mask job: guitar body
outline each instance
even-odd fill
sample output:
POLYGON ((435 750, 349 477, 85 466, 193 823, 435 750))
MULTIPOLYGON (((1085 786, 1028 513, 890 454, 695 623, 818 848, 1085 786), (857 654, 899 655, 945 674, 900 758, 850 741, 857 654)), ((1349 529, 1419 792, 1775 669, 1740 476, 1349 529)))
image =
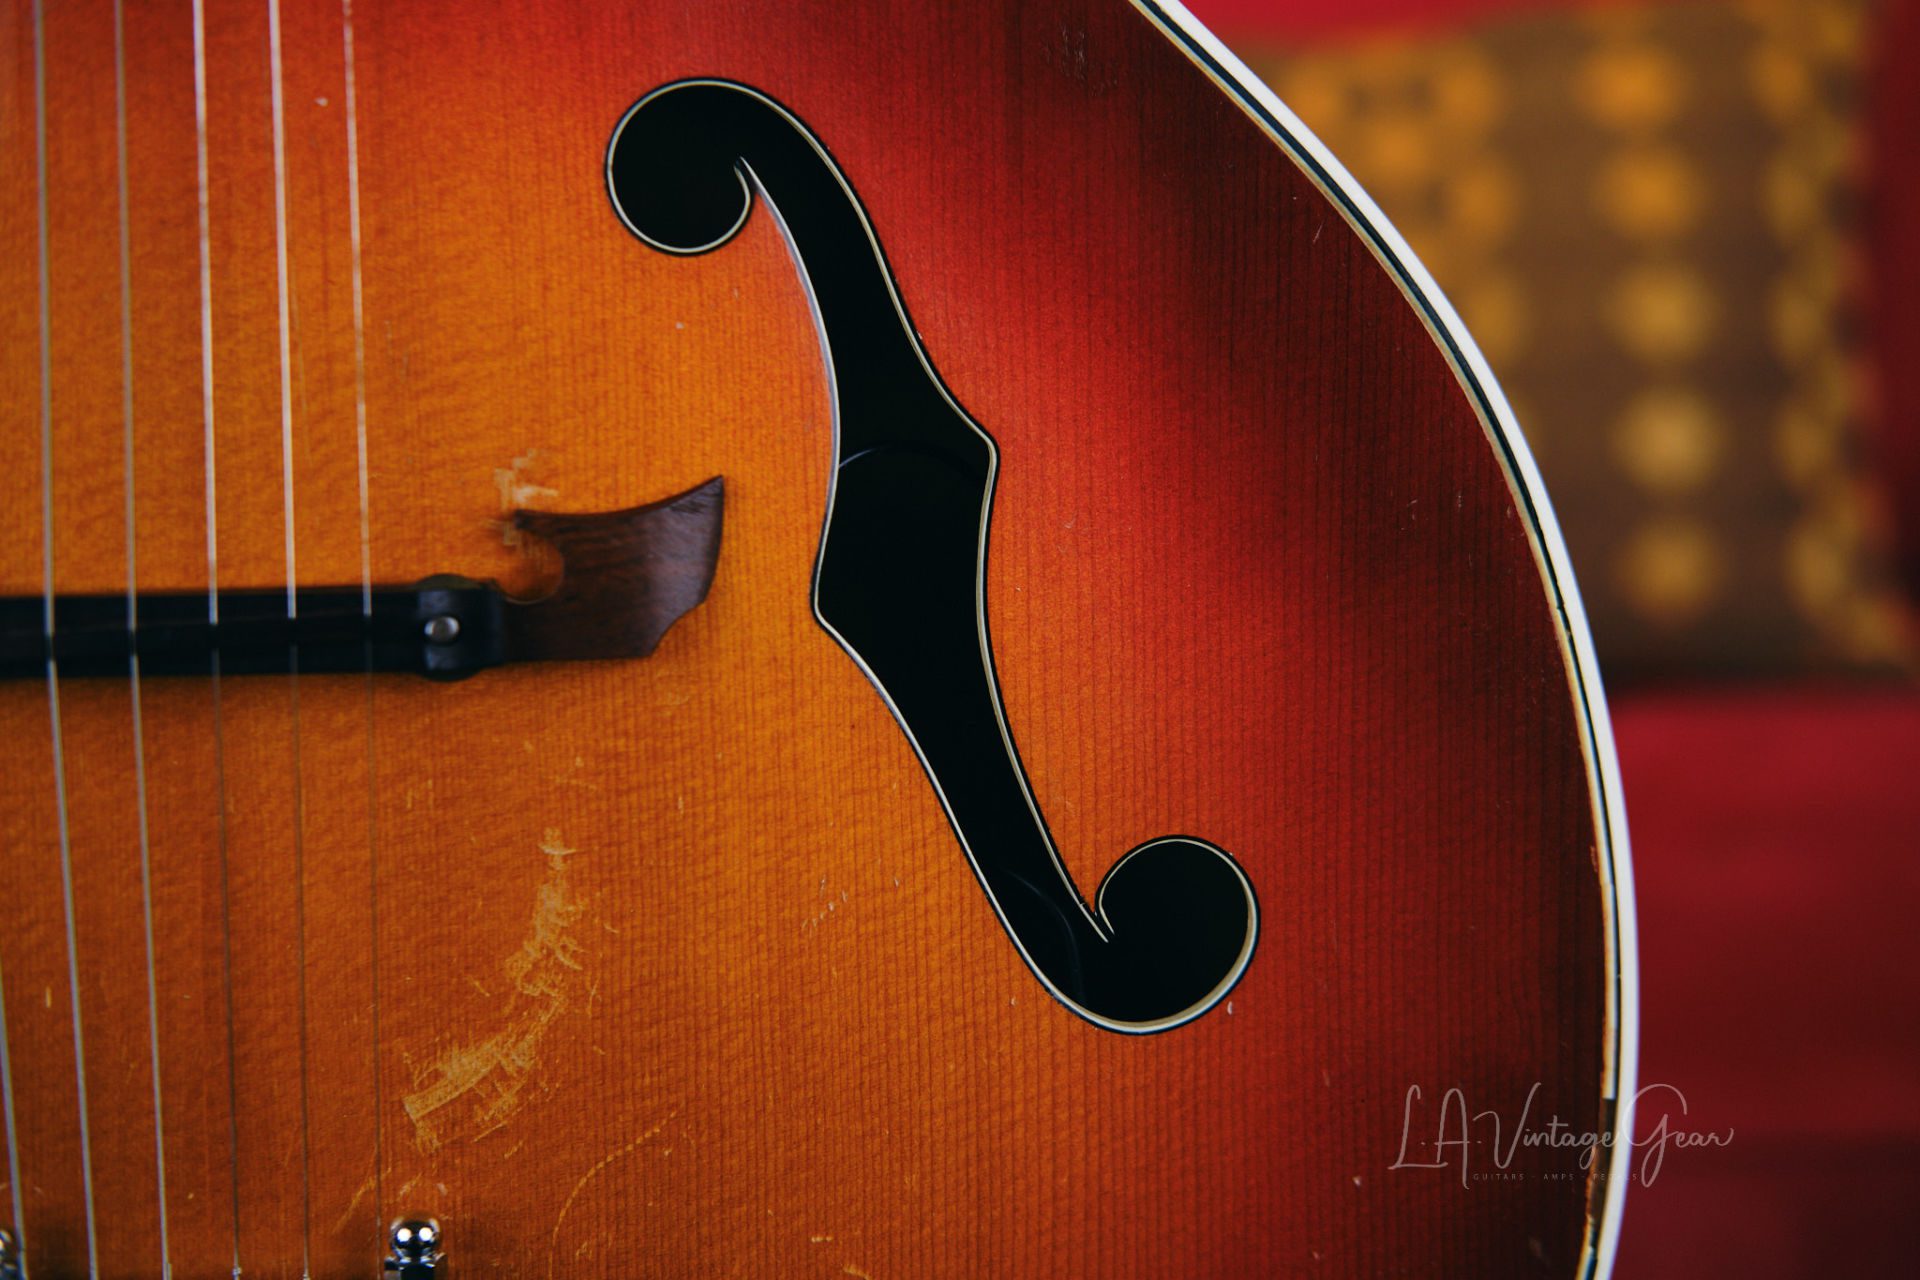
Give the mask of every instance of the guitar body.
POLYGON ((1605 720, 1563 555, 1512 427, 1445 312, 1334 177, 1172 17, 1127 4, 444 3, 131 3, 106 2, 8 3, 0 32, 4 412, 11 459, 2 594, 165 591, 411 582, 451 571, 537 595, 556 567, 511 512, 621 509, 724 476, 726 526, 711 592, 645 660, 527 663, 446 685, 397 674, 24 680, 0 684, 0 959, 9 1096, 5 1205, 36 1277, 372 1276, 397 1215, 437 1216, 461 1276, 1587 1275, 1606 1268, 1620 1191, 1611 1151, 1510 1143, 1517 1124, 1610 1135, 1631 1077, 1631 934, 1605 720), (1162 1008, 1128 968, 1108 998, 1057 972, 971 821, 943 719, 836 617, 825 518, 852 520, 854 380, 906 352, 986 469, 980 538, 979 628, 936 629, 911 602, 921 532, 874 539, 904 576, 888 635, 926 625, 896 661, 939 673, 955 634, 989 655, 1005 755, 1057 857, 1074 966, 1137 934, 1098 890, 1125 852, 1174 834, 1194 865, 1236 868, 1252 895, 1226 925, 1175 904, 1168 928, 1225 948, 1219 974, 1162 1008), (813 199, 749 156, 738 233, 702 254, 648 243, 606 178, 615 127, 654 89, 708 77, 839 196, 813 199), (905 318, 825 343, 842 269, 891 284, 905 318), (825 207, 878 246, 852 264, 815 256, 805 218, 825 207), (1470 1149, 1436 1146, 1441 1095, 1454 1087, 1480 1120, 1470 1149))

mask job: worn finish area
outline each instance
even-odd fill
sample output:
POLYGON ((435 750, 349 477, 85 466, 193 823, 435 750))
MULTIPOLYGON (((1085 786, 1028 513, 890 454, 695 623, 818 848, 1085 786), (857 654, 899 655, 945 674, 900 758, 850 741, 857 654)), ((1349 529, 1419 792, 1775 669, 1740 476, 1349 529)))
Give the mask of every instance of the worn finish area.
POLYGON ((500 3, 480 22, 463 5, 5 0, 0 41, 0 406, 12 451, 0 595, 411 581, 440 570, 532 591, 554 568, 507 511, 616 511, 724 475, 728 526, 711 592, 644 660, 523 664, 442 686, 386 674, 21 681, 0 686, 0 949, 12 1134, 0 1218, 17 1215, 34 1277, 370 1275, 392 1217, 434 1214, 463 1276, 1583 1275, 1596 1263, 1598 1186, 1564 1147, 1431 1170, 1434 1110, 1404 1133, 1409 1086, 1543 1124, 1607 1130, 1622 1038, 1603 770, 1563 593, 1509 446, 1384 250, 1152 14, 1125 4, 500 3), (802 275, 764 204, 723 248, 681 258, 642 245, 613 211, 602 170, 614 125, 650 89, 692 75, 749 83, 804 121, 857 192, 927 357, 999 449, 983 598, 1008 729, 1070 878, 1089 895, 1119 851, 1166 832, 1203 835, 1234 855, 1260 900, 1259 944, 1228 998, 1181 1027, 1127 1036, 1075 1016, 1011 946, 900 723, 811 607, 835 444, 834 391, 802 275))

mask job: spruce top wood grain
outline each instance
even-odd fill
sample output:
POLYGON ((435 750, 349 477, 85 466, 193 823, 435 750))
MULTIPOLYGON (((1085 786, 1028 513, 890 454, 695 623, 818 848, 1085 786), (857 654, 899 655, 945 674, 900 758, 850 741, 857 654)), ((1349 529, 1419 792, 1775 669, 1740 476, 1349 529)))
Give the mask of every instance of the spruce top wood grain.
MULTIPOLYGON (((1618 1205, 1617 1153, 1437 1147, 1439 1099, 1600 1134, 1624 1125, 1632 1076, 1632 918, 1604 714, 1565 561, 1515 429, 1450 312, 1327 161, 1181 21, 1150 5, 505 3, 343 7, 335 0, 10 3, 0 10, 0 259, 0 409, 16 447, 0 596, 256 591, 457 574, 526 597, 554 580, 552 512, 612 510, 724 474, 727 531, 712 589, 643 662, 532 662, 451 687, 382 673, 0 683, 0 943, 9 1144, 1 1199, 33 1276, 350 1276, 378 1270, 397 1217, 437 1218, 461 1275, 1591 1275, 1606 1268, 1618 1205), (1075 1015, 1011 940, 942 803, 947 764, 915 754, 918 718, 824 628, 814 594, 857 369, 816 322, 825 286, 772 182, 728 242, 691 257, 651 251, 608 199, 607 148, 624 113, 653 88, 693 78, 750 85, 800 120, 859 200, 914 347, 993 448, 974 600, 1005 744, 1062 884, 1090 889, 1142 837, 1178 832, 1228 854, 1258 894, 1258 945, 1223 998, 1181 1026, 1126 1036, 1075 1015)), ((894 521, 944 502, 909 466, 875 491, 894 521)))

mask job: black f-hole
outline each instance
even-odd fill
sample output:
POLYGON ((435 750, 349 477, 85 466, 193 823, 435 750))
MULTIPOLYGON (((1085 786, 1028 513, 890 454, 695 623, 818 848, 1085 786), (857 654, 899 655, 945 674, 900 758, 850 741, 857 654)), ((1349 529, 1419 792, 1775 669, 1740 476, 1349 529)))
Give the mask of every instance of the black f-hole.
POLYGON ((1168 836, 1132 848, 1107 872, 1090 909, 1060 862, 1017 755, 1003 712, 985 617, 986 546, 998 451, 991 437, 957 405, 920 347, 861 204, 832 158, 807 128, 767 95, 737 83, 692 79, 658 88, 630 109, 615 129, 605 163, 614 208, 631 231, 657 250, 690 256, 720 247, 744 225, 758 192, 780 223, 814 303, 834 406, 836 438, 833 481, 812 592, 815 616, 871 678, 913 744, 983 887, 1014 945, 1041 982, 1071 1009, 1101 1027, 1133 1034, 1166 1030, 1206 1013, 1236 984, 1251 958, 1257 931, 1257 903, 1245 874, 1229 854, 1202 839, 1168 836))

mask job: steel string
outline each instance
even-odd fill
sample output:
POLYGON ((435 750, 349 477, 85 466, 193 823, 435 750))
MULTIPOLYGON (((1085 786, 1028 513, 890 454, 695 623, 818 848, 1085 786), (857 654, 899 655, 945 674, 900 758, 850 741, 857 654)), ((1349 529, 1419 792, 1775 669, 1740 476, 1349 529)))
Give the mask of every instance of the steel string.
MULTIPOLYGON (((281 21, 279 0, 267 0, 273 148, 283 506, 287 618, 294 625, 298 611, 291 357, 290 300, 281 21)), ((303 781, 301 775, 301 734, 298 639, 290 642, 288 679, 293 798, 293 850, 296 927, 297 1005, 297 1039, 299 1068, 302 1259, 302 1277, 311 1275, 311 1162, 308 1037, 303 781)))
MULTIPOLYGON (((208 577, 208 614, 211 627, 219 623, 216 455, 212 325, 210 211, 205 0, 192 0, 194 47, 202 369, 204 492, 208 577)), ((241 1277, 238 1153, 238 1096, 235 1053, 230 872, 220 656, 217 645, 210 658, 217 809, 217 840, 220 871, 224 994, 226 1009, 229 1140, 229 1187, 233 1232, 232 1275, 237 1280, 241 1277)))
POLYGON ((354 343, 357 472, 363 617, 366 621, 365 662, 365 704, 367 775, 367 833, 369 862, 370 986, 374 1144, 374 1200, 376 1232, 385 1219, 380 1050, 378 938, 378 838, 376 797, 371 561, 370 499, 360 193, 357 130, 357 89, 352 0, 342 0, 344 104, 347 138, 350 265, 354 343))
POLYGON ((138 655, 136 462, 135 457, 132 304, 126 62, 123 0, 114 0, 117 169, 121 311, 124 514, 126 533, 127 625, 134 770, 137 808, 147 988, 159 1239, 162 1280, 172 1280, 155 948, 151 855, 140 660, 138 655))
POLYGON ((43 613, 48 653, 47 680, 70 1000, 89 1276, 98 1279, 96 1215, 92 1170, 91 1140, 78 961, 75 898, 72 871, 71 837, 57 659, 53 650, 55 586, 50 296, 51 292, 44 4, 35 0, 33 11, 37 182, 42 499, 43 613))

